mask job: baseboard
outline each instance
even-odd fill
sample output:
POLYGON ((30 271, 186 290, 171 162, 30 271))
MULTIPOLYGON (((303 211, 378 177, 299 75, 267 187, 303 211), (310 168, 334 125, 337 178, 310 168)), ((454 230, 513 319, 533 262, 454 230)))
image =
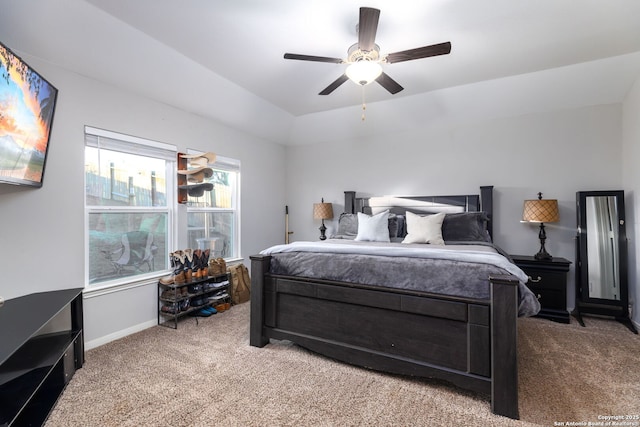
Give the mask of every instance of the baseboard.
POLYGON ((85 342, 85 350, 90 350, 92 349, 132 334, 149 328, 157 325, 157 320, 155 319, 153 320, 136 325, 93 340, 85 342))

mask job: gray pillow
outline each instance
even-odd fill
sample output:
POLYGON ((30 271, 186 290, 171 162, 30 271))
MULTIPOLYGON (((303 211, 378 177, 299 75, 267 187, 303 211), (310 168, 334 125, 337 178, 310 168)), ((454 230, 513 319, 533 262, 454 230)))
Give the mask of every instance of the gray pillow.
POLYGON ((339 218, 338 225, 338 229, 336 234, 339 236, 356 236, 358 231, 358 220, 356 214, 342 213, 339 218))
POLYGON ((442 226, 442 232, 443 238, 446 242, 457 241, 472 241, 491 242, 487 230, 487 224, 489 219, 485 212, 465 212, 461 213, 446 214, 442 226))

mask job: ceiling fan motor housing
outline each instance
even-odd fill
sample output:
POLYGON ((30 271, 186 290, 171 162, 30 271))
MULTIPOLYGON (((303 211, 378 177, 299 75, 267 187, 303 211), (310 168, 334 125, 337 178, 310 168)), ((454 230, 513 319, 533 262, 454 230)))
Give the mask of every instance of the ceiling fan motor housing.
POLYGON ((347 63, 353 63, 364 60, 376 62, 380 60, 380 53, 379 55, 380 48, 376 43, 373 49, 369 51, 365 51, 360 49, 358 43, 351 46, 348 50, 347 63))

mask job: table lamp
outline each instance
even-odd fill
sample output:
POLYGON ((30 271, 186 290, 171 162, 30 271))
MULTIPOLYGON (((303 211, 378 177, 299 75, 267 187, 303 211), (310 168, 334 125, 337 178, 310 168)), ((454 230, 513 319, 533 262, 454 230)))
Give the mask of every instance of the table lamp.
POLYGON ((525 200, 524 202, 522 222, 540 223, 539 237, 541 246, 539 251, 534 256, 535 259, 540 260, 551 260, 552 256, 546 251, 545 246, 546 236, 544 223, 557 222, 559 221, 559 212, 557 200, 553 199, 542 199, 542 193, 539 191, 537 200, 525 200))
POLYGON ((320 240, 326 240, 326 234, 325 236, 326 228, 324 222, 325 219, 333 219, 333 211, 331 203, 325 203, 323 197, 320 203, 314 203, 313 212, 314 219, 318 219, 322 220, 321 226, 319 229, 321 233, 320 240))

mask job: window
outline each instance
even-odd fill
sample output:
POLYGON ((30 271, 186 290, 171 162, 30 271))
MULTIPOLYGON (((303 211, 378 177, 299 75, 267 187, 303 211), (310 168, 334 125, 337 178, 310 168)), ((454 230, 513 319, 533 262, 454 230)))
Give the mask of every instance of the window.
POLYGON ((168 249, 172 247, 173 211, 175 204, 175 166, 177 150, 175 146, 93 128, 85 127, 85 199, 87 247, 86 273, 88 285, 107 285, 131 282, 133 277, 141 279, 169 268, 168 249))
POLYGON ((240 254, 239 241, 240 236, 238 222, 239 215, 240 161, 217 156, 216 161, 208 166, 213 170, 212 176, 203 181, 213 184, 212 191, 205 191, 203 195, 198 197, 187 196, 188 226, 188 241, 191 248, 210 249, 210 259, 221 257, 227 259, 239 258, 240 254))

